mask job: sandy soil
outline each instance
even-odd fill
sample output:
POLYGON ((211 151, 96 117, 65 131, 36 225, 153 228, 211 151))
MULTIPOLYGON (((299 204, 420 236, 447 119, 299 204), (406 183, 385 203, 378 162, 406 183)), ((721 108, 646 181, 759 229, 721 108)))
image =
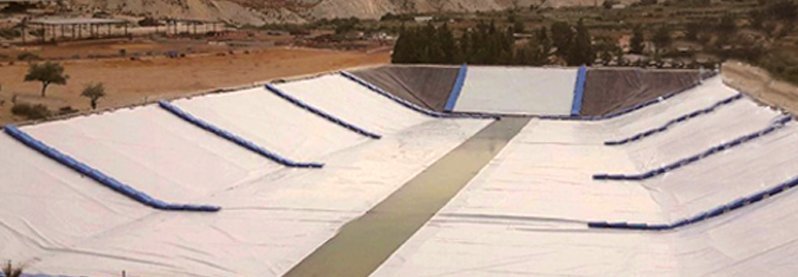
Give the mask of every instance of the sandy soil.
POLYGON ((291 36, 265 36, 258 33, 243 32, 231 32, 205 40, 197 40, 186 38, 173 37, 154 40, 147 38, 136 38, 132 39, 118 38, 71 41, 62 41, 55 44, 44 44, 21 46, 9 48, 0 48, 0 61, 16 61, 18 55, 25 52, 31 53, 46 59, 84 59, 98 57, 112 57, 119 56, 122 49, 129 56, 159 56, 168 51, 173 51, 190 54, 197 53, 224 52, 230 50, 257 49, 265 45, 274 45, 278 43, 289 44, 291 36), (253 47, 246 47, 235 41, 245 41, 253 47), (252 33, 252 37, 247 37, 248 33, 252 33))
POLYGON ((22 118, 13 117, 10 112, 12 95, 16 95, 17 102, 44 103, 53 110, 68 106, 84 111, 89 109, 88 100, 78 95, 89 82, 104 82, 108 96, 100 101, 100 108, 119 107, 148 101, 185 95, 190 95, 226 87, 242 86, 278 78, 329 71, 360 66, 381 64, 389 62, 389 52, 370 53, 288 48, 271 48, 255 51, 245 54, 240 51, 233 55, 224 53, 192 56, 176 59, 161 57, 134 61, 127 59, 82 60, 64 61, 65 72, 70 76, 67 86, 50 86, 46 99, 39 97, 40 83, 22 81, 29 65, 19 62, 13 65, 4 64, 0 69, 0 124, 22 121, 22 118))
POLYGON ((775 80, 764 70, 747 64, 735 61, 723 63, 722 74, 725 82, 731 86, 755 98, 764 104, 783 109, 793 114, 798 115, 798 87, 783 81, 775 80))

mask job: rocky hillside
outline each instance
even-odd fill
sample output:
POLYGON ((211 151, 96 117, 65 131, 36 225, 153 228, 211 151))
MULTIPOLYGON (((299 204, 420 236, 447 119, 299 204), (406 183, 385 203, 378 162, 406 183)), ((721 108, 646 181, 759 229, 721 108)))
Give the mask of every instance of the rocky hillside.
MULTIPOLYGON (((546 7, 587 6, 601 4, 604 0, 69 0, 73 8, 93 11, 106 11, 111 13, 144 16, 222 20, 231 23, 257 25, 282 22, 297 23, 320 18, 334 18, 355 17, 376 19, 387 13, 454 11, 463 12, 501 10, 513 7, 528 7, 532 5, 546 7)), ((623 0, 627 3, 637 0, 623 0)))

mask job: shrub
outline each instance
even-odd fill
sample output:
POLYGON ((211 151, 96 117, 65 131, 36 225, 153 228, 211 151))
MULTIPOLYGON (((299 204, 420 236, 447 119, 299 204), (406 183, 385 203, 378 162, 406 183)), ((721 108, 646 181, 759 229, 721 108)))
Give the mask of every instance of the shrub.
POLYGON ((51 112, 45 105, 39 104, 32 105, 24 103, 18 103, 13 106, 11 110, 14 115, 21 116, 32 120, 43 119, 51 116, 51 112))
POLYGON ((41 60, 41 57, 33 53, 27 52, 23 52, 19 54, 18 53, 17 60, 22 61, 28 61, 41 60))
POLYGON ((22 33, 19 30, 11 28, 3 28, 5 29, 0 29, 0 37, 7 39, 13 39, 21 36, 22 33))
POLYGON ((76 113, 79 111, 75 109, 70 106, 65 106, 58 109, 58 115, 66 115, 76 113))

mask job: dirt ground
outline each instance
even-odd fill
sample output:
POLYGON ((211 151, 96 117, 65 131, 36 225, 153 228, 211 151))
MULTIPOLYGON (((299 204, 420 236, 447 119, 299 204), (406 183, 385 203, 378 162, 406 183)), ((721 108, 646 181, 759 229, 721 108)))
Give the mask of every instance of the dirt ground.
POLYGON ((724 81, 732 87, 743 92, 767 105, 780 108, 798 116, 798 87, 783 81, 773 79, 765 70, 743 63, 734 61, 723 63, 722 74, 724 81))
POLYGON ((120 51, 125 51, 128 56, 144 56, 161 55, 167 51, 173 51, 184 53, 222 52, 229 48, 222 45, 213 45, 203 41, 186 39, 184 40, 175 39, 160 41, 154 41, 147 39, 135 39, 131 40, 123 39, 103 39, 101 40, 90 40, 66 42, 62 42, 57 44, 35 45, 22 46, 5 49, 0 48, 0 61, 6 62, 16 60, 18 55, 22 53, 30 53, 46 59, 54 59, 58 60, 67 59, 84 59, 98 57, 106 57, 119 56, 120 51))
POLYGON ((122 59, 72 60, 62 62, 66 72, 70 77, 66 86, 51 85, 47 92, 47 97, 43 99, 39 95, 41 83, 23 82, 28 67, 28 63, 18 62, 13 65, 4 62, 0 69, 0 124, 23 121, 25 119, 11 116, 11 99, 15 94, 17 102, 42 103, 54 110, 67 106, 84 111, 90 109, 88 100, 79 96, 83 88, 91 82, 104 82, 108 96, 100 101, 99 108, 119 107, 148 101, 185 95, 190 95, 227 87, 243 86, 279 78, 329 71, 360 66, 389 63, 389 53, 384 51, 374 53, 350 52, 293 48, 266 48, 259 50, 251 50, 246 55, 242 50, 232 55, 226 52, 192 56, 174 59, 163 57, 145 58, 141 60, 122 59))

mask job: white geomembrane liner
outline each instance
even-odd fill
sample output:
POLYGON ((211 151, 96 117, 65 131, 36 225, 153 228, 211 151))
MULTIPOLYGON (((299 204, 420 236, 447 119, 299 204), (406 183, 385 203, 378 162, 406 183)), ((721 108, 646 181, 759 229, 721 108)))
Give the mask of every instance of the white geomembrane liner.
POLYGON ((280 276, 329 239, 346 223, 362 215, 409 180, 488 124, 488 120, 432 120, 379 140, 334 154, 328 160, 324 170, 296 170, 286 174, 270 174, 237 187, 197 201, 218 204, 224 208, 217 214, 181 213, 161 213, 130 224, 109 234, 98 236, 67 252, 57 253, 31 266, 29 272, 57 273, 70 275, 115 276, 123 269, 131 276, 189 275, 212 276, 280 276))
MULTIPOLYGON (((41 155, 4 134, 0 134, 0 175, 2 179, 0 222, 0 259, 23 265, 26 273, 76 276, 119 276, 123 270, 130 276, 281 276, 337 233, 344 224, 360 216, 488 124, 490 120, 429 118, 418 114, 335 74, 279 86, 287 93, 359 127, 385 135, 379 140, 368 139, 286 104, 261 88, 174 102, 196 116, 290 159, 321 158, 327 165, 322 169, 287 169, 182 120, 153 105, 25 127, 23 131, 53 147, 153 197, 170 202, 220 205, 219 213, 162 212, 141 205, 41 155)), ((794 275, 798 268, 793 258, 798 252, 795 231, 798 221, 798 192, 790 191, 704 222, 667 232, 639 232, 587 229, 587 221, 625 221, 637 223, 671 223, 776 185, 798 175, 798 124, 792 123, 766 136, 657 177, 641 182, 593 181, 591 176, 598 173, 639 174, 767 127, 778 114, 745 98, 641 140, 620 146, 603 146, 604 141, 621 139, 661 126, 670 120, 707 107, 736 94, 716 78, 695 89, 621 117, 595 122, 533 120, 453 199, 373 274, 377 276, 468 275, 753 275, 794 275)))
POLYGON ((503 67, 469 66, 464 85, 454 106, 454 111, 461 112, 475 112, 509 114, 554 115, 570 115, 573 101, 577 75, 577 69, 514 67, 503 67))
POLYGON ((259 120, 274 127, 271 131, 289 135, 321 136, 301 143, 272 145, 276 147, 307 147, 311 150, 292 150, 294 154, 323 157, 326 166, 322 169, 285 169, 264 158, 182 120, 154 105, 24 127, 25 132, 53 147, 145 193, 165 201, 219 205, 223 209, 217 213, 161 212, 139 204, 51 160, 5 135, 0 136, 0 149, 9 154, 0 156, 0 173, 5 174, 0 201, 14 205, 0 212, 0 258, 24 265, 26 273, 77 276, 118 276, 124 270, 128 276, 280 276, 334 235, 346 223, 362 215, 419 173, 487 125, 491 120, 418 118, 404 113, 404 108, 366 90, 365 101, 346 101, 339 104, 352 121, 372 123, 392 132, 379 140, 364 138, 334 124, 293 109, 288 103, 276 102, 267 91, 265 97, 247 92, 230 94, 231 105, 218 103, 193 105, 192 101, 217 101, 209 96, 176 102, 198 117, 243 137, 264 144, 272 142, 266 131, 236 132, 257 126, 259 120), (242 112, 255 116, 233 124, 233 107, 242 107, 242 112), (386 115, 375 117, 374 112, 392 111, 386 115), (259 111, 273 108, 275 113, 259 111))
POLYGON ((397 104, 388 98, 371 91, 367 88, 338 74, 332 74, 310 79, 275 85, 286 93, 324 112, 335 116, 348 123, 379 135, 384 135, 393 133, 423 122, 434 119, 397 104))
POLYGON ((282 156, 297 162, 320 162, 319 158, 328 154, 365 141, 369 139, 328 121, 320 117, 290 103, 261 87, 229 93, 217 94, 174 101, 173 103, 185 111, 216 126, 229 131, 262 147, 282 156))
POLYGON ((151 209, 77 174, 72 170, 53 161, 2 133, 0 137, 0 174, 2 178, 0 198, 0 256, 5 264, 9 259, 17 263, 57 252, 76 242, 129 222, 151 211, 151 209))
POLYGON ((759 107, 746 98, 674 126, 666 131, 627 145, 609 147, 601 145, 604 140, 647 130, 733 95, 723 84, 713 78, 702 86, 661 103, 609 121, 589 122, 533 121, 474 179, 429 222, 406 243, 376 272, 375 276, 484 275, 516 274, 521 275, 699 275, 713 273, 722 275, 740 272, 782 275, 796 272, 796 265, 765 267, 770 259, 779 259, 777 266, 787 261, 772 251, 787 255, 798 254, 798 248, 790 231, 798 223, 797 206, 782 207, 798 199, 794 191, 710 220, 669 232, 638 232, 586 229, 588 221, 604 221, 658 224, 676 222, 778 185, 798 175, 798 125, 794 122, 771 134, 657 177, 642 182, 594 181, 592 175, 598 173, 640 173, 701 152, 711 147, 766 128, 780 114, 767 108, 759 107), (619 127, 642 121, 651 125, 635 124, 637 129, 619 127), (749 261, 759 258, 760 264, 749 261))
POLYGON ((280 169, 280 165, 258 155, 187 122, 154 105, 104 114, 82 117, 21 128, 32 136, 68 155, 101 171, 114 178, 156 198, 169 202, 192 203, 192 199, 231 187, 260 172, 280 169))

